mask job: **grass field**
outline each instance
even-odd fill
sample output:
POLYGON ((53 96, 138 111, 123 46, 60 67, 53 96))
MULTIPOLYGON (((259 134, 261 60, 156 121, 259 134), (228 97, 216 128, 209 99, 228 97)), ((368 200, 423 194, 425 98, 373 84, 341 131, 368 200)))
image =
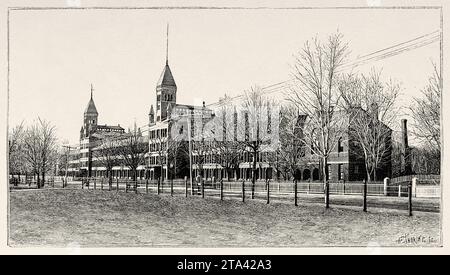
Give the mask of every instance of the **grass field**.
POLYGON ((268 247, 337 246, 365 246, 369 245, 392 246, 439 246, 439 213, 418 213, 409 218, 404 211, 371 210, 365 214, 358 208, 332 208, 326 211, 321 204, 300 204, 296 207, 289 203, 273 202, 268 206, 264 202, 247 200, 244 204, 237 200, 220 200, 211 198, 189 197, 162 195, 85 190, 31 190, 10 192, 9 242, 11 246, 52 246, 62 247, 70 245, 78 245, 84 247, 114 246, 197 247, 268 247))

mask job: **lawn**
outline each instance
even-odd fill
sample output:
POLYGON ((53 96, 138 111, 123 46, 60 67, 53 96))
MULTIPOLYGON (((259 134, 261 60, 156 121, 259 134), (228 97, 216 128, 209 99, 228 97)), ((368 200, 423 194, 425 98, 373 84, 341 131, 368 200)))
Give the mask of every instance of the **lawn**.
POLYGON ((230 199, 222 201, 215 198, 190 197, 148 194, 140 194, 94 190, 44 190, 14 191, 10 193, 9 244, 14 247, 33 246, 63 247, 69 245, 78 245, 84 247, 119 246, 180 247, 293 247, 316 246, 365 246, 369 245, 392 246, 439 246, 440 218, 438 213, 416 212, 413 217, 408 217, 405 211, 369 209, 369 213, 362 212, 360 208, 336 207, 327 210, 320 204, 301 204, 297 207, 290 203, 272 202, 268 205, 261 201, 252 201, 248 199, 244 204, 238 200, 230 199))

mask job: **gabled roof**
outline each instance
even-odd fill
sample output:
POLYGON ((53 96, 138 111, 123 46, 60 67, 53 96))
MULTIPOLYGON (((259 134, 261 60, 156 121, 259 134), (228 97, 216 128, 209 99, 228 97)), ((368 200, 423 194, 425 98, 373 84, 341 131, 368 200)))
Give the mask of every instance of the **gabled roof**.
POLYGON ((157 87, 166 86, 171 86, 176 87, 176 84, 169 66, 167 62, 162 73, 157 83, 157 87))

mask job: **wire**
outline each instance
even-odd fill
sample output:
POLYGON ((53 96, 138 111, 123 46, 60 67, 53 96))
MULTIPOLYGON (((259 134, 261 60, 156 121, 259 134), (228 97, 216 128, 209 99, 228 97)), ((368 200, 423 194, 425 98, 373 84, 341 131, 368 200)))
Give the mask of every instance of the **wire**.
MULTIPOLYGON (((387 47, 359 57, 352 61, 343 64, 337 72, 341 72, 350 69, 370 63, 378 61, 410 51, 436 42, 440 40, 440 34, 439 29, 430 33, 387 47)), ((267 95, 282 91, 287 87, 289 83, 296 79, 292 78, 287 80, 269 85, 261 88, 262 95, 267 95)), ((221 107, 227 103, 219 99, 219 101, 204 105, 207 107, 221 107)), ((138 127, 138 130, 142 128, 141 133, 150 132, 149 126, 148 124, 138 127)), ((240 94, 227 99, 227 102, 231 102, 244 96, 244 94, 240 94)), ((123 136, 118 136, 117 139, 123 139, 123 136)))

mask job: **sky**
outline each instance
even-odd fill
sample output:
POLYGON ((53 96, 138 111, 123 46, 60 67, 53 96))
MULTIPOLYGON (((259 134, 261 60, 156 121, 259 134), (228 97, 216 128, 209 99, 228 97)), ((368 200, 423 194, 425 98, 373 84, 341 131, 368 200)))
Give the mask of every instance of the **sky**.
MULTIPOLYGON (((339 30, 349 44, 350 51, 349 60, 440 29, 439 10, 375 9, 351 9, 300 10, 275 9, 209 10, 143 9, 139 10, 13 10, 10 14, 10 57, 9 123, 11 127, 23 121, 30 123, 39 116, 52 122, 56 127, 59 139, 76 145, 79 141, 79 132, 82 125, 84 110, 89 102, 91 82, 94 88, 93 96, 99 115, 99 124, 120 125, 126 129, 135 123, 139 126, 147 125, 150 104, 156 104, 156 84, 165 64, 166 46, 166 24, 169 23, 169 64, 178 87, 177 102, 184 104, 214 103, 225 94, 235 96, 255 85, 265 86, 291 79, 294 57, 302 48, 306 41, 317 35, 320 40, 339 30)), ((439 42, 356 68, 360 72, 366 73, 372 69, 382 70, 382 76, 386 79, 390 78, 402 83, 401 103, 407 105, 414 96, 420 96, 420 89, 425 86, 433 71, 432 62, 439 64, 439 42)))

